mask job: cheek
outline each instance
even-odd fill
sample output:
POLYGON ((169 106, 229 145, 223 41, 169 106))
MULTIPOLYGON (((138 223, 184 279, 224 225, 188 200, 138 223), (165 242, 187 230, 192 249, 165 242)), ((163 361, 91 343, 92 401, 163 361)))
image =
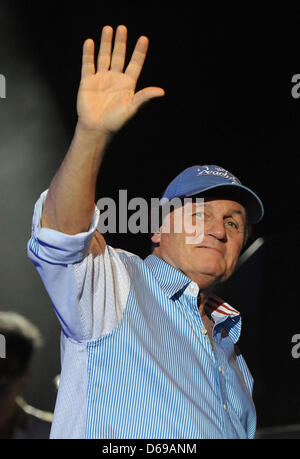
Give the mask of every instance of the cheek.
POLYGON ((166 234, 162 233, 161 236, 160 242, 160 246, 162 250, 167 251, 173 253, 173 255, 182 251, 183 249, 182 239, 179 234, 170 233, 166 234))
POLYGON ((213 273, 217 275, 224 273, 226 271, 227 263, 225 257, 219 253, 212 250, 202 249, 198 249, 198 263, 201 268, 208 273, 213 273))
POLYGON ((178 269, 185 271, 188 265, 192 262, 192 258, 190 248, 191 246, 185 245, 185 237, 181 234, 172 233, 170 234, 161 234, 160 251, 160 255, 170 264, 174 266, 178 269))
POLYGON ((243 246, 243 242, 239 242, 239 243, 234 244, 226 250, 227 255, 226 259, 228 268, 232 269, 233 271, 237 263, 243 246))

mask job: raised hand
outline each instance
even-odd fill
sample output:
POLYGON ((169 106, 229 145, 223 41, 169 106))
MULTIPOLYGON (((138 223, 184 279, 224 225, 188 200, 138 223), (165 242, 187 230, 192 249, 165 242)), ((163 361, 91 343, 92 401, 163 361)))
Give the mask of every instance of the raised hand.
POLYGON ((137 82, 145 60, 149 42, 147 37, 141 36, 138 40, 129 63, 124 73, 127 36, 127 28, 121 25, 117 27, 114 45, 112 50, 113 28, 106 25, 102 30, 101 40, 97 63, 97 69, 95 69, 94 57, 95 47, 92 39, 88 39, 84 42, 82 62, 81 80, 78 93, 77 104, 78 121, 81 127, 95 131, 114 132, 120 129, 137 111, 144 103, 153 98, 163 96, 164 90, 158 87, 147 87, 135 93, 137 82))

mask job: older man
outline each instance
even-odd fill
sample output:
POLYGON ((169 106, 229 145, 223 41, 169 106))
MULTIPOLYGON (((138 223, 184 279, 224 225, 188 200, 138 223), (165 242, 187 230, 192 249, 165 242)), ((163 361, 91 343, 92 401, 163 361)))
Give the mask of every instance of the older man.
POLYGON ((193 166, 180 173, 166 189, 161 204, 173 198, 204 198, 204 203, 197 199, 176 209, 169 214, 169 230, 165 231, 163 221, 159 232, 151 235, 155 251, 144 260, 133 254, 108 246, 97 228, 99 211, 95 206, 95 185, 104 152, 113 133, 120 129, 137 111, 142 104, 155 97, 164 96, 162 88, 150 87, 135 92, 136 83, 143 65, 148 45, 147 37, 140 37, 125 72, 124 67, 127 31, 125 26, 118 26, 112 51, 112 27, 103 27, 96 71, 94 64, 94 43, 90 38, 84 43, 81 81, 77 98, 78 121, 71 146, 49 189, 43 192, 35 206, 32 235, 28 245, 28 254, 37 268, 51 299, 62 327, 62 370, 51 436, 57 438, 250 438, 254 436, 256 424, 255 410, 251 396, 253 380, 245 362, 235 346, 240 334, 240 314, 236 309, 212 295, 212 288, 232 274, 247 236, 247 224, 260 221, 264 209, 256 194, 241 184, 237 178, 220 166, 193 166), (182 232, 175 231, 176 220, 188 211, 193 228, 202 228, 197 234, 183 226, 182 232), (195 233, 197 237, 194 243, 186 239, 195 233))

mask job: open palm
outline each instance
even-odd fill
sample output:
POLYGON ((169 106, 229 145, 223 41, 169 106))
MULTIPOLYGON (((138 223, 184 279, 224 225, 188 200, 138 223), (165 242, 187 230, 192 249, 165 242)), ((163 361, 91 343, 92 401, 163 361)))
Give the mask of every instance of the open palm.
POLYGON ((113 132, 118 130, 135 114, 142 104, 155 97, 164 96, 164 89, 156 87, 147 87, 135 93, 136 84, 144 63, 148 47, 148 39, 143 36, 138 39, 130 61, 124 73, 127 36, 127 30, 125 26, 118 26, 113 51, 112 44, 113 29, 109 26, 105 26, 102 31, 100 47, 97 62, 97 71, 95 67, 94 58, 95 47, 92 39, 87 39, 83 46, 82 69, 81 80, 77 100, 77 110, 80 124, 89 129, 113 132))

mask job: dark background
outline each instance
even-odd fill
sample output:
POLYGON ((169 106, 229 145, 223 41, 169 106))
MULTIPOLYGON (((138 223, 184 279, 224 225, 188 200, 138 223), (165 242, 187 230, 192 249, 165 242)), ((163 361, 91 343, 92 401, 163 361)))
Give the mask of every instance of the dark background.
MULTIPOLYGON (((226 4, 186 2, 61 2, 5 1, 1 3, 0 34, 0 73, 6 76, 7 92, 6 99, 0 99, 2 254, 0 267, 2 300, 1 309, 19 311, 39 326, 45 338, 45 346, 35 358, 33 383, 26 393, 27 401, 41 408, 53 410, 56 395, 52 380, 59 371, 59 327, 47 295, 31 263, 26 256, 26 244, 30 234, 33 206, 40 193, 48 187, 68 148, 76 122, 76 96, 80 78, 82 44, 87 37, 93 38, 98 47, 102 26, 124 24, 128 27, 128 60, 139 35, 146 35, 150 40, 149 52, 137 89, 150 85, 164 87, 166 94, 164 98, 151 101, 115 137, 106 154, 97 186, 97 198, 108 196, 117 199, 119 189, 128 189, 128 200, 136 196, 148 199, 160 196, 168 183, 184 168, 196 164, 217 164, 227 169, 256 191, 265 204, 265 218, 253 230, 248 247, 260 236, 265 242, 219 291, 233 305, 242 312, 243 330, 240 347, 256 380, 254 396, 258 413, 258 427, 300 423, 300 360, 291 358, 292 336, 300 332, 300 316, 297 291, 299 250, 298 201, 300 134, 300 100, 292 97, 292 76, 300 72, 300 8, 294 4, 262 5, 258 3, 226 4)), ((146 257, 151 247, 146 235, 106 235, 109 243, 146 257)))

